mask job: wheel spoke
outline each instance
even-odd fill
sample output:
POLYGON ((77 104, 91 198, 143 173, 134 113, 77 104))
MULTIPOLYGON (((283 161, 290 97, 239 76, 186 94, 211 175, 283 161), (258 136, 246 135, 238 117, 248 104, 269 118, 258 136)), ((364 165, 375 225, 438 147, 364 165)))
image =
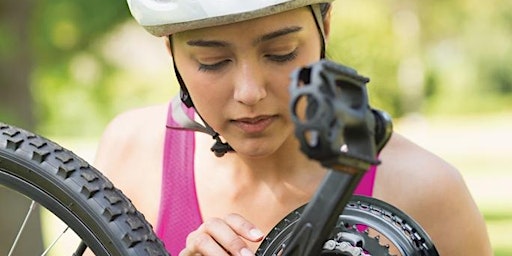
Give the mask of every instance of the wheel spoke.
POLYGON ((64 234, 68 231, 69 227, 67 226, 59 235, 58 237, 54 239, 54 240, 48 247, 41 255, 42 256, 46 255, 53 247, 64 234))
POLYGON ((8 256, 11 256, 14 251, 21 236, 29 219, 35 208, 36 204, 36 202, 32 200, 32 201, 25 217, 24 221, 23 221, 19 230, 14 241, 8 254, 8 256))

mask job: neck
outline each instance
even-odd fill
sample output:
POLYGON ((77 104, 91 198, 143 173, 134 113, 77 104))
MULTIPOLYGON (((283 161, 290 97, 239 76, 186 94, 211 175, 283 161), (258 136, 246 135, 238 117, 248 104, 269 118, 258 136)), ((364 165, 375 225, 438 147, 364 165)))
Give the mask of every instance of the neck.
POLYGON ((239 181, 245 181, 277 183, 287 182, 295 180, 309 180, 314 177, 323 177, 325 170, 318 162, 309 159, 300 151, 298 142, 292 138, 288 141, 280 148, 271 154, 256 157, 242 154, 238 152, 229 152, 220 158, 216 157, 209 151, 212 141, 210 136, 196 133, 197 142, 196 155, 200 159, 211 159, 207 161, 211 163, 217 168, 225 171, 235 178, 239 181))

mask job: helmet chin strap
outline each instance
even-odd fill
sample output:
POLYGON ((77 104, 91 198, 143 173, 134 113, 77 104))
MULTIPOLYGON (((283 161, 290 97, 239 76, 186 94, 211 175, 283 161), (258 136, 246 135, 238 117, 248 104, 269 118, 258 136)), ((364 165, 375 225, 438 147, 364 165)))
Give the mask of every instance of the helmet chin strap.
POLYGON ((205 133, 211 136, 215 141, 214 145, 211 147, 211 151, 218 157, 222 157, 224 155, 229 152, 234 152, 234 149, 227 143, 222 141, 219 134, 212 129, 209 125, 207 125, 203 118, 198 114, 203 121, 204 125, 196 121, 186 113, 181 97, 177 96, 172 99, 172 116, 174 120, 178 125, 174 126, 167 125, 168 129, 169 128, 180 130, 188 130, 205 133))
POLYGON ((323 24, 324 19, 321 8, 320 4, 317 4, 309 6, 313 15, 315 23, 319 31, 319 32, 321 39, 321 51, 320 55, 321 59, 324 59, 326 54, 325 55, 326 42, 325 33, 324 22, 323 24))

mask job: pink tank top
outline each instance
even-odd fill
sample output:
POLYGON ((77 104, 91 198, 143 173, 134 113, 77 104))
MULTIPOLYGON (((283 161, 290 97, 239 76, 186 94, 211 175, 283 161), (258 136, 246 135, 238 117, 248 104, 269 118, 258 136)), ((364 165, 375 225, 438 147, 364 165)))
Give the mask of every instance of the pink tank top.
MULTIPOLYGON (((158 236, 164 243, 166 248, 171 255, 178 255, 185 245, 187 235, 198 228, 202 222, 195 186, 194 177, 194 165, 195 139, 193 131, 177 130, 171 128, 167 128, 164 145, 163 171, 161 197, 158 221, 155 229, 158 236)), ((376 167, 372 166, 367 172, 356 189, 354 194, 372 196, 374 182, 376 171, 376 167)), ((175 127, 178 125, 172 118, 171 103, 168 112, 167 127, 175 127)), ((188 109, 187 114, 193 117, 193 109, 188 109)))

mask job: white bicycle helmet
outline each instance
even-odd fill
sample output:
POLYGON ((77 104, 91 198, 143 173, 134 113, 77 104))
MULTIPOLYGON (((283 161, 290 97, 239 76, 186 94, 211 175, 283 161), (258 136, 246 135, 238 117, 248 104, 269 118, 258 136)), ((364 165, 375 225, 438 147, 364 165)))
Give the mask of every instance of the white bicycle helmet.
POLYGON ((335 0, 127 0, 130 11, 137 22, 144 27, 147 31, 156 36, 165 36, 182 31, 213 26, 227 24, 269 15, 290 10, 301 7, 322 3, 329 3, 335 0))

